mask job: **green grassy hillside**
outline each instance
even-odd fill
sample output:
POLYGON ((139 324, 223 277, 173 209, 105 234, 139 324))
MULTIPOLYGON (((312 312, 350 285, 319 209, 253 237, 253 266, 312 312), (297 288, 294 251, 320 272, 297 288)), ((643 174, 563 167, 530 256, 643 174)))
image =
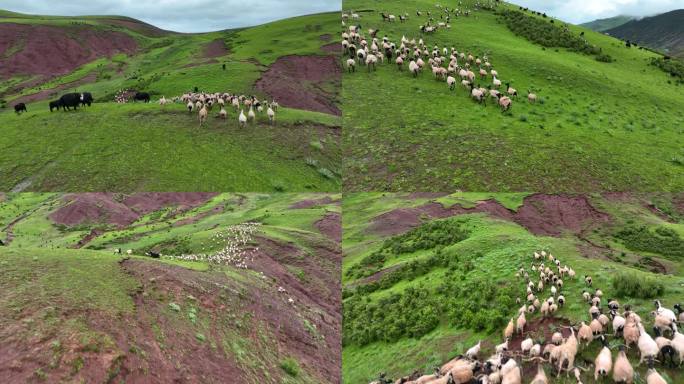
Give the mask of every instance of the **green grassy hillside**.
POLYGON ((224 194, 200 196, 181 194, 113 194, 73 195, 24 193, 3 195, 0 204, 0 232, 4 246, 0 247, 0 287, 5 293, 0 300, 0 371, 6 383, 143 381, 150 382, 339 383, 339 322, 339 250, 335 233, 339 223, 339 196, 314 194, 258 195, 224 194), (260 224, 243 245, 237 242, 234 227, 248 222, 260 224), (233 257, 222 262, 192 261, 182 255, 215 255, 232 253, 233 257), (149 251, 162 253, 160 260, 144 256, 149 251), (237 245, 243 254, 225 250, 237 245), (122 248, 123 255, 114 254, 114 248, 122 248), (126 225, 119 221, 128 216, 126 225))
MULTIPOLYGON (((435 80, 428 66, 416 80, 407 71, 408 61, 401 73, 394 64, 378 64, 377 71, 369 73, 363 64, 354 73, 343 76, 343 117, 346 190, 433 191, 469 190, 520 191, 681 190, 684 185, 682 162, 684 154, 683 112, 684 94, 674 80, 649 62, 655 53, 628 47, 618 40, 577 26, 566 26, 574 39, 586 39, 590 47, 595 45, 609 62, 598 61, 599 56, 584 54, 558 47, 544 47, 513 33, 497 13, 506 10, 519 10, 517 6, 503 4, 494 11, 473 9, 473 1, 465 1, 461 8, 473 10, 470 16, 451 17, 451 29, 443 28, 431 35, 422 35, 418 27, 427 21, 426 12, 431 11, 436 23, 444 22, 433 0, 416 0, 401 3, 377 1, 346 0, 342 8, 359 10, 362 34, 370 39, 367 30, 379 28, 378 39, 385 35, 399 46, 402 35, 410 40, 423 38, 429 49, 449 47, 481 57, 486 54, 504 85, 509 81, 519 94, 510 111, 503 114, 491 100, 484 106, 473 101, 458 79, 457 90, 450 91, 445 82, 435 80), (410 15, 405 23, 383 22, 379 12, 410 15), (526 101, 528 90, 537 94, 538 102, 533 105, 526 101)), ((527 12, 527 16, 551 26, 550 20, 527 12)), ((545 35, 531 27, 529 35, 545 41, 545 35)), ((476 79, 475 83, 485 87, 493 81, 489 75, 486 80, 476 79)), ((554 20, 553 27, 564 28, 562 21, 554 20)))
MULTIPOLYGON (((515 298, 525 299, 525 282, 515 276, 520 267, 530 271, 534 251, 545 250, 576 271, 576 279, 567 278, 561 292, 568 302, 553 317, 542 322, 539 312, 527 315, 528 329, 524 337, 545 340, 542 331, 587 320, 589 306, 583 301, 584 275, 593 276, 593 287, 604 291, 604 307, 608 298, 617 298, 622 306, 629 304, 642 318, 647 330, 651 331, 653 300, 657 298, 670 308, 682 300, 684 281, 684 207, 681 195, 638 195, 572 196, 505 194, 486 195, 465 193, 443 196, 359 193, 345 196, 343 207, 343 285, 344 289, 343 376, 345 383, 356 384, 368 383, 383 371, 393 378, 418 372, 427 374, 483 339, 481 358, 486 358, 494 352, 494 345, 503 342, 503 329, 519 307, 515 298), (621 276, 638 281, 636 293, 614 285, 621 276)), ((599 350, 598 341, 581 349, 576 364, 591 371, 583 375, 583 382, 593 382, 593 361, 599 350)), ((656 368, 673 383, 679 383, 680 370, 656 364, 656 368)), ((536 371, 534 364, 516 359, 523 367, 523 382, 530 382, 536 371)), ((633 347, 628 356, 636 366, 638 354, 633 347)), ((636 369, 643 383, 646 368, 644 364, 636 369)), ((563 377, 558 383, 576 383, 563 377)), ((614 346, 620 343, 611 336, 610 343, 614 346)), ((539 297, 550 295, 548 288, 539 297)), ((552 370, 545 366, 550 378, 552 370)))
POLYGON ((581 24, 579 25, 581 26, 598 32, 602 32, 612 28, 614 28, 624 24, 634 19, 635 18, 631 16, 622 15, 609 18, 599 19, 589 22, 581 24))
MULTIPOLYGON (((227 122, 217 120, 218 110, 210 111, 209 126, 199 129, 196 113, 188 114, 180 104, 163 109, 153 102, 162 96, 171 98, 193 90, 251 95, 271 100, 264 88, 256 89, 255 84, 274 63, 291 55, 316 56, 331 55, 321 48, 329 43, 320 36, 335 33, 339 15, 321 14, 293 18, 246 29, 197 34, 179 34, 161 30, 133 19, 110 16, 76 17, 54 17, 7 14, 0 18, 0 28, 22 26, 57 28, 90 52, 97 48, 82 37, 90 33, 106 37, 116 33, 130 37, 136 46, 134 53, 115 53, 97 58, 58 76, 16 73, 0 81, 0 122, 4 128, 1 190, 96 190, 123 191, 146 190, 334 191, 340 188, 339 119, 331 115, 281 107, 272 128, 265 114, 246 130, 238 129, 237 111, 229 110, 227 122), (96 102, 93 107, 72 113, 49 112, 48 101, 72 91, 92 93, 96 102), (154 101, 148 105, 121 105, 114 102, 116 94, 124 88, 150 92, 154 101), (27 103, 28 112, 18 117, 11 106, 19 102, 27 103)), ((286 76, 291 87, 310 91, 316 86, 324 88, 332 106, 339 87, 332 74, 321 83, 286 76)), ((0 63, 22 53, 24 48, 32 47, 32 39, 19 36, 0 56, 0 63)), ((40 68, 69 67, 60 59, 41 56, 40 68)), ((288 100, 279 99, 281 106, 288 106, 288 100)))

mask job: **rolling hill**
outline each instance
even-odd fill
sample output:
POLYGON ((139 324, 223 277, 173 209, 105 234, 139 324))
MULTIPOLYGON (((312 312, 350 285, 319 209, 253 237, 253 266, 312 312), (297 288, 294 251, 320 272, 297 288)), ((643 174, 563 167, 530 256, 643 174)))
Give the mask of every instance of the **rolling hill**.
MULTIPOLYGON (((669 308, 682 301, 684 290, 684 195, 615 193, 602 195, 559 195, 515 193, 401 194, 360 193, 345 195, 343 203, 343 382, 350 384, 366 384, 383 372, 390 378, 429 373, 482 340, 481 361, 494 354, 494 345, 503 342, 503 330, 519 308, 516 297, 525 302, 525 281, 516 276, 523 267, 537 284, 530 266, 534 261, 533 252, 545 250, 576 272, 576 278, 566 277, 561 291, 567 302, 554 314, 544 319, 538 311, 528 314, 525 335, 542 344, 549 342, 552 331, 562 331, 567 338, 570 331, 561 327, 587 320, 589 307, 582 297, 583 290, 602 289, 604 311, 609 298, 617 298, 622 308, 628 304, 641 316, 646 329, 652 334, 653 299, 659 299, 669 308), (585 274, 593 277, 593 287, 588 289, 584 282, 585 274)), ((590 372, 581 372, 583 382, 593 382, 593 363, 601 344, 595 340, 590 346, 581 346, 575 364, 590 372)), ((522 337, 516 334, 508 345, 511 354, 523 368, 523 383, 529 383, 536 372, 535 364, 519 354, 522 337)), ((655 368, 673 383, 680 383, 681 369, 658 363, 655 368)), ((637 367, 638 349, 634 347, 627 353, 638 374, 636 382, 644 382, 646 364, 637 367)), ((614 357, 622 341, 613 337, 611 327, 607 332, 614 357)), ((574 375, 557 377, 553 372, 553 383, 576 383, 574 375)), ((549 379, 553 371, 544 363, 549 379)), ((538 296, 551 295, 548 288, 538 296)))
POLYGON ((603 32, 609 29, 617 27, 626 23, 634 19, 634 17, 630 16, 622 15, 609 18, 599 19, 586 23, 580 24, 580 26, 599 32, 603 32))
POLYGON ((339 101, 340 73, 337 57, 338 45, 329 41, 339 22, 338 14, 323 14, 298 17, 249 28, 194 34, 183 34, 162 30, 134 19, 112 16, 59 17, 26 15, 4 12, 0 16, 0 122, 5 129, 1 145, 0 173, 2 190, 117 191, 155 190, 160 191, 277 191, 337 191, 340 186, 340 138, 339 101), (218 110, 209 111, 209 123, 199 130, 196 112, 188 113, 184 103, 176 102, 163 108, 155 103, 162 96, 171 99, 192 91, 255 95, 263 100, 276 100, 280 105, 275 124, 270 124, 264 111, 245 130, 238 127, 238 111, 229 108, 226 122, 218 119, 218 110), (47 104, 66 92, 92 92, 95 100, 94 106, 69 113, 51 112, 47 104), (124 94, 123 90, 149 91, 153 101, 150 105, 119 104, 114 101, 124 94), (27 104, 28 113, 16 115, 11 107, 22 102, 27 104))
MULTIPOLYGON (((650 63, 658 54, 634 47, 628 48, 621 40, 527 11, 511 3, 464 1, 461 10, 470 9, 470 16, 451 14, 450 28, 441 28, 432 34, 421 33, 420 26, 429 21, 428 11, 434 20, 433 25, 446 21, 446 12, 431 0, 414 0, 402 3, 378 1, 371 6, 363 0, 346 0, 343 5, 345 10, 358 10, 359 21, 349 21, 347 25, 362 25, 361 34, 370 40, 368 29, 379 29, 378 38, 386 37, 399 48, 403 36, 410 42, 424 40, 429 55, 434 46, 477 56, 481 61, 486 55, 496 72, 505 92, 506 83, 518 91, 510 110, 504 113, 491 98, 483 105, 474 101, 457 76, 457 86, 451 92, 445 81, 436 81, 425 56, 425 68, 416 79, 407 70, 410 59, 398 70, 394 57, 370 72, 363 63, 354 72, 343 75, 343 144, 345 169, 343 189, 347 191, 570 191, 678 191, 684 189, 684 134, 682 130, 684 97, 680 81, 650 63), (405 22, 383 22, 381 12, 409 16, 405 22), (537 94, 537 103, 527 101, 528 91, 537 94)), ((474 84, 485 88, 494 82, 489 73, 486 78, 475 77, 474 84)), ((477 76, 478 68, 474 62, 471 67, 477 76)), ((458 63, 462 68, 466 61, 459 57, 458 63)), ((447 54, 443 68, 450 62, 447 54)))
POLYGON ((650 17, 646 17, 638 20, 633 20, 615 27, 606 30, 605 32, 620 39, 633 41, 639 44, 665 53, 675 57, 684 58, 684 9, 680 9, 650 17))
POLYGON ((0 196, 0 290, 0 373, 4 383, 87 382, 167 383, 171 382, 238 383, 340 383, 340 330, 341 326, 339 274, 341 256, 339 196, 319 194, 284 194, 140 193, 132 194, 102 193, 68 194, 20 193, 0 196), (149 251, 161 254, 160 259, 145 256, 149 251))

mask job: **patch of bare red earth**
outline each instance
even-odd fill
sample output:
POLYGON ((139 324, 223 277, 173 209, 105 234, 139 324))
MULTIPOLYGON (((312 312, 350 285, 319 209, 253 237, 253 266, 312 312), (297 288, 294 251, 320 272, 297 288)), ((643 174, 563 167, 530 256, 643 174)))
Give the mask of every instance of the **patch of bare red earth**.
MULTIPOLYGON (((313 255, 305 255, 296 246, 258 237, 259 250, 250 268, 264 273, 273 284, 268 286, 239 284, 221 273, 201 272, 150 261, 123 259, 120 263, 122 269, 138 281, 140 287, 131 294, 135 304, 135 313, 116 318, 101 312, 68 310, 58 314, 60 321, 82 318, 90 330, 108 335, 113 339, 115 345, 96 352, 87 350, 78 339, 62 340, 63 355, 55 369, 45 369, 48 382, 58 382, 63 379, 88 382, 162 383, 251 383, 255 373, 244 371, 221 343, 212 344, 197 340, 192 326, 182 330, 172 317, 166 316, 168 303, 172 301, 181 304, 180 318, 184 318, 188 305, 197 306, 199 316, 209 323, 210 334, 205 335, 210 341, 226 338, 226 313, 250 314, 251 323, 233 331, 251 340, 250 352, 265 360, 276 348, 279 357, 290 356, 299 360, 305 370, 326 383, 340 383, 341 326, 339 277, 340 249, 335 246, 317 245, 313 255), (303 270, 307 277, 303 283, 289 271, 286 265, 295 265, 303 270), (276 339, 265 341, 254 330, 265 325, 276 339), (315 327, 322 337, 316 340, 303 323, 300 313, 315 327), (83 357, 83 367, 74 374, 70 363, 79 356, 83 357), (276 286, 284 286, 286 293, 277 292, 276 286), (295 299, 294 305, 287 302, 290 297, 295 299)), ((40 368, 46 367, 53 358, 52 338, 44 337, 37 341, 11 337, 18 331, 7 327, 0 331, 4 341, 0 348, 0 375, 7 384, 39 381, 35 373, 40 368)), ((270 366, 271 379, 263 378, 264 383, 277 383, 284 374, 278 366, 270 366)), ((15 322, 11 326, 23 328, 22 324, 15 322)))
MULTIPOLYGON (((285 289, 286 293, 275 294, 283 299, 291 297, 295 299, 294 305, 318 316, 308 320, 312 322, 322 337, 322 341, 317 341, 299 324, 292 324, 286 338, 281 340, 281 344, 287 346, 296 358, 311 370, 319 372, 320 377, 326 378, 331 383, 340 383, 341 368, 339 357, 341 353, 341 283, 340 279, 342 254, 340 243, 310 241, 311 252, 305 251, 290 243, 285 243, 262 237, 257 237, 258 248, 252 261, 248 263, 250 268, 263 273, 285 289), (294 275, 292 267, 302 271, 304 277, 294 275)), ((276 324, 298 321, 293 316, 279 310, 267 310, 259 315, 276 324), (289 320, 284 320, 283 315, 290 316, 289 320)))
POLYGON ((516 211, 510 210, 494 200, 487 200, 478 202, 475 207, 467 208, 457 205, 446 208, 441 204, 436 202, 431 202, 417 207, 396 209, 376 217, 368 228, 370 232, 386 236, 400 234, 418 226, 422 223, 424 218, 435 219, 474 213, 485 213, 493 217, 515 222, 523 226, 536 235, 558 236, 565 232, 579 234, 590 226, 609 221, 609 216, 593 207, 586 196, 534 194, 525 198, 521 207, 516 211))
POLYGON ((335 101, 338 97, 341 84, 342 72, 338 57, 334 55, 327 55, 323 56, 313 55, 303 56, 291 55, 281 57, 274 62, 262 75, 256 83, 255 88, 267 94, 281 105, 286 107, 319 112, 340 116, 341 112, 335 101))
POLYGON ((209 43, 204 47, 203 54, 204 58, 215 58, 225 56, 228 52, 223 39, 215 39, 209 43))
POLYGON ((165 207, 176 206, 181 211, 191 209, 204 203, 215 196, 215 193, 137 193, 129 195, 123 195, 112 193, 101 193, 89 193, 69 194, 64 197, 64 205, 48 216, 55 223, 71 227, 83 224, 107 224, 122 227, 129 225, 145 214, 158 210, 165 207))
POLYGON ((0 68, 0 78, 8 78, 18 75, 36 75, 48 78, 70 73, 79 67, 98 58, 111 56, 118 53, 134 54, 138 49, 138 45, 134 38, 122 32, 100 30, 87 26, 76 25, 65 27, 56 27, 44 25, 35 25, 8 23, 0 23, 0 56, 12 48, 18 51, 3 59, 0 68))
POLYGON ((340 243, 342 236, 341 217, 339 213, 335 212, 328 212, 323 218, 319 220, 314 223, 315 227, 324 235, 336 243, 340 243))

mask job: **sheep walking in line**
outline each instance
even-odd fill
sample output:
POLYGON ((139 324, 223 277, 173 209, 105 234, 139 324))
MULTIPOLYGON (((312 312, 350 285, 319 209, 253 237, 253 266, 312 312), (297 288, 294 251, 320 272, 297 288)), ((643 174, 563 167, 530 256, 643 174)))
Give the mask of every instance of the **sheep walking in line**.
POLYGON ((240 113, 238 119, 240 127, 241 126, 247 127, 247 116, 245 115, 243 110, 241 108, 240 113))
POLYGON ((200 128, 206 120, 208 115, 208 111, 206 105, 203 105, 199 111, 198 113, 200 128))
POLYGON ((275 120, 275 112, 270 105, 267 110, 267 114, 269 119, 269 122, 272 124, 274 124, 275 120))
POLYGON ((355 72, 356 70, 356 63, 355 59, 351 58, 348 58, 346 62, 347 68, 349 73, 355 72))
MULTIPOLYGON (((684 335, 672 328, 678 319, 673 312, 658 300, 654 302, 656 308, 652 313, 654 325, 655 339, 648 333, 639 315, 628 305, 624 305, 624 312, 620 315, 620 303, 612 298, 608 299, 609 317, 603 313, 602 302, 603 291, 597 287, 592 294, 585 290, 575 298, 591 307, 588 313, 591 322, 581 321, 578 328, 574 326, 561 327, 570 331, 566 338, 560 330, 554 332, 548 344, 535 343, 530 332, 525 329, 527 322, 525 314, 535 313, 538 309, 552 318, 555 311, 560 310, 556 303, 562 297, 564 303, 567 297, 560 291, 564 289, 562 277, 569 276, 570 267, 562 264, 558 258, 549 253, 534 251, 534 259, 529 270, 523 267, 515 271, 515 277, 523 280, 527 303, 519 298, 517 302, 522 305, 518 308, 516 317, 511 317, 503 332, 504 342, 491 347, 495 354, 483 363, 479 362, 479 355, 486 347, 480 342, 446 363, 434 374, 420 377, 413 375, 399 379, 394 383, 465 383, 475 379, 477 383, 522 383, 522 366, 518 364, 515 357, 519 347, 519 356, 530 356, 529 360, 537 364, 536 374, 530 383, 542 384, 550 382, 543 368, 544 363, 548 363, 557 377, 564 371, 568 377, 572 373, 578 383, 582 383, 582 371, 590 370, 574 363, 578 358, 581 342, 584 350, 593 343, 600 342, 601 348, 593 360, 593 378, 596 383, 611 377, 614 383, 635 383, 635 370, 628 358, 627 346, 636 345, 635 355, 639 356, 639 365, 648 362, 648 370, 645 376, 647 384, 657 384, 666 383, 656 368, 655 363, 666 365, 668 355, 672 367, 676 364, 681 367, 684 362, 684 335), (510 344, 511 339, 519 334, 523 338, 517 346, 510 344), (612 348, 608 340, 609 334, 621 342, 612 348), (540 301, 534 292, 543 295, 550 294, 547 299, 540 301), (479 367, 487 367, 486 373, 478 373, 479 367), (671 338, 664 337, 663 332, 672 333, 671 338), (552 267, 546 264, 547 255, 552 267), (620 349, 615 356, 612 349, 620 349), (613 327, 612 332, 607 332, 609 327, 613 327)), ((586 274, 584 284, 591 286, 595 281, 586 274)), ((681 304, 675 304, 673 308, 681 314, 681 304)))

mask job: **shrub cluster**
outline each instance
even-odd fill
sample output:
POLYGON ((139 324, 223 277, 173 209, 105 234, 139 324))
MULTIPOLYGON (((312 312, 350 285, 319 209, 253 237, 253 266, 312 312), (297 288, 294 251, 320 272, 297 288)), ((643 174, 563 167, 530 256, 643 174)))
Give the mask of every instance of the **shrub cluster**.
POLYGON ((616 237, 622 240, 627 248, 637 251, 642 251, 651 252, 667 256, 684 257, 684 241, 676 231, 666 227, 657 227, 654 231, 645 226, 628 226, 617 232, 616 237))
POLYGON ((595 58, 597 61, 602 62, 610 63, 614 61, 614 60, 611 55, 605 54, 598 54, 595 58))
POLYGON ((394 342, 404 337, 419 338, 434 330, 438 325, 443 324, 461 328, 468 328, 491 333, 501 328, 509 320, 505 315, 515 311, 515 292, 512 287, 486 278, 474 278, 466 280, 468 272, 455 268, 450 270, 439 285, 430 287, 421 284, 416 287, 409 287, 400 293, 394 293, 373 301, 367 296, 357 294, 345 301, 343 311, 344 318, 343 343, 347 345, 352 344, 360 346, 379 341, 394 342))
POLYGON ((562 47, 580 53, 594 55, 600 55, 602 59, 598 61, 613 60, 607 55, 603 55, 600 48, 590 44, 583 37, 573 34, 568 28, 558 26, 544 19, 528 15, 517 10, 506 10, 499 13, 502 17, 503 21, 511 31, 515 34, 544 47, 562 47))
POLYGON ((622 272, 615 275, 612 280, 612 285, 618 297, 625 297, 646 299, 650 299, 658 297, 664 293, 665 289, 664 285, 661 281, 643 274, 638 274, 634 272, 622 272))
POLYGON ((363 258, 358 264, 348 270, 347 274, 350 276, 363 277, 371 275, 381 268, 389 256, 395 255, 408 254, 421 250, 433 249, 457 243, 464 240, 468 237, 468 232, 460 228, 460 222, 456 219, 450 219, 433 221, 426 223, 404 234, 393 237, 385 241, 380 249, 363 258))
MULTIPOLYGON (((442 247, 438 247, 433 254, 425 258, 413 260, 386 274, 380 279, 374 282, 360 286, 352 291, 346 291, 342 294, 345 298, 357 294, 365 295, 379 290, 383 290, 389 288, 402 280, 411 281, 421 276, 425 275, 438 268, 457 269, 467 272, 473 269, 472 259, 465 259, 459 255, 444 251, 442 247)), ((481 255, 476 255, 472 258, 477 258, 481 255)))
POLYGON ((663 71, 671 75, 671 77, 676 78, 677 83, 684 84, 684 62, 671 58, 661 57, 656 58, 651 58, 651 65, 655 66, 659 68, 663 71))

